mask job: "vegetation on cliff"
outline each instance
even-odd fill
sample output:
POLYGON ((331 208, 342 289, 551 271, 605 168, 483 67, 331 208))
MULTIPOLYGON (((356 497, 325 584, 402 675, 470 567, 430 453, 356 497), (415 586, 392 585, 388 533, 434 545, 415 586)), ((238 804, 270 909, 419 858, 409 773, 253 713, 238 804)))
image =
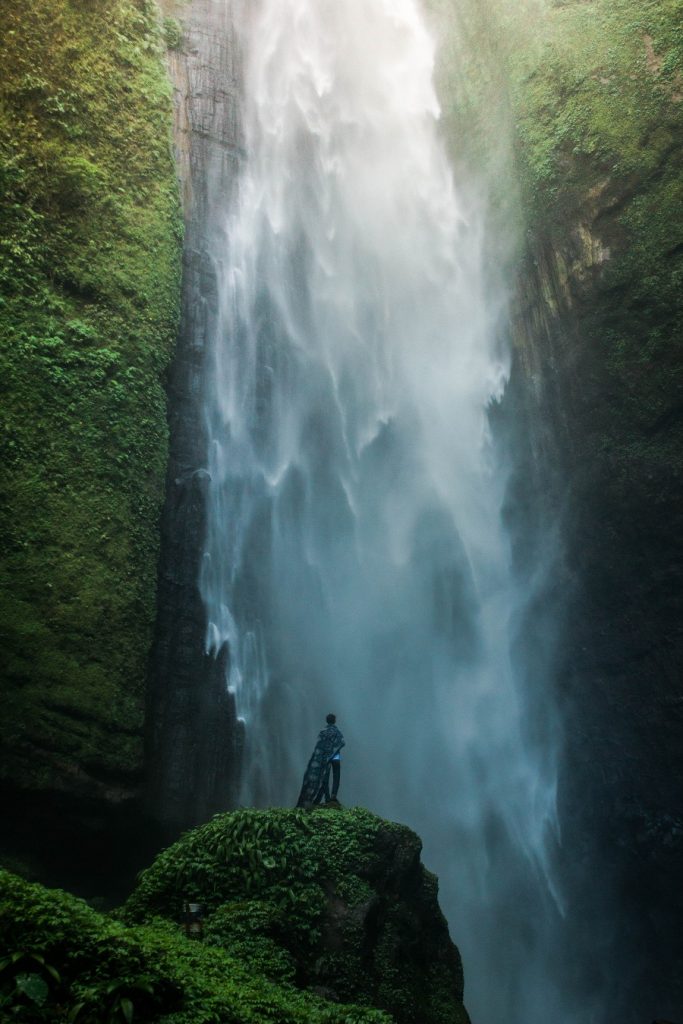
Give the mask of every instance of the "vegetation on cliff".
POLYGON ((130 1020, 165 1021, 171 1024, 319 1022, 325 1024, 465 1024, 460 960, 438 907, 436 880, 419 864, 420 840, 409 830, 359 810, 340 812, 322 809, 311 814, 298 811, 244 811, 217 816, 212 822, 185 835, 142 873, 139 884, 119 915, 103 917, 72 896, 29 884, 5 872, 0 872, 0 944, 12 954, 0 966, 0 1001, 23 1020, 64 1020, 69 1012, 78 1021, 130 1020), (184 900, 201 901, 206 915, 203 941, 186 939, 182 925, 184 900))
MULTIPOLYGON (((683 240, 680 213, 683 203, 683 39, 680 0, 589 0, 585 2, 485 0, 463 5, 446 35, 441 74, 446 128, 454 148, 466 148, 477 171, 494 164, 492 193, 501 198, 510 182, 519 179, 517 226, 522 253, 512 266, 518 277, 514 329, 520 384, 534 407, 535 434, 554 434, 554 456, 561 455, 566 547, 584 599, 596 609, 581 619, 620 633, 618 662, 624 659, 626 636, 632 664, 648 650, 665 654, 680 632, 681 515, 683 358, 683 240)), ((506 213, 497 226, 503 230, 515 221, 514 211, 500 199, 506 213)), ((451 0, 430 0, 442 13, 451 0)), ((588 651, 594 641, 576 639, 588 651)), ((641 679, 646 670, 642 662, 635 671, 641 679)), ((662 752, 673 762, 673 747, 662 752)))
POLYGON ((144 674, 153 617, 159 517, 167 448, 163 374, 172 350, 178 316, 181 228, 170 136, 170 88, 165 74, 162 30, 153 0, 42 0, 28 11, 22 0, 4 0, 0 17, 0 64, 4 86, 0 103, 0 370, 2 410, 0 605, 3 683, 0 777, 14 785, 103 794, 109 785, 124 786, 141 769, 144 674))
MULTIPOLYGON (((683 470, 683 451, 670 427, 682 390, 680 343, 683 332, 683 248, 679 217, 683 196, 680 156, 683 145, 683 39, 680 0, 591 0, 584 2, 486 0, 463 5, 447 36, 441 72, 446 124, 454 148, 465 149, 480 173, 501 151, 501 137, 509 139, 515 157, 504 168, 496 162, 494 192, 517 196, 509 181, 520 178, 523 222, 531 262, 522 269, 532 276, 539 269, 540 302, 548 319, 576 306, 582 338, 569 358, 576 364, 581 346, 586 346, 585 379, 579 384, 592 398, 580 428, 595 458, 619 495, 636 481, 648 500, 658 501, 667 472, 683 470)), ((582 404, 574 382, 567 382, 566 404, 582 404)), ((448 0, 431 0, 442 15, 448 0)), ((528 302, 529 281, 521 289, 528 302)))
POLYGON ((679 0, 607 0, 547 6, 529 2, 515 7, 493 0, 499 11, 501 37, 505 38, 510 101, 527 227, 538 239, 548 300, 578 308, 586 353, 584 386, 595 398, 584 412, 581 430, 596 466, 595 479, 610 480, 610 500, 622 501, 636 485, 638 501, 659 503, 669 475, 683 472, 683 452, 670 416, 677 417, 683 383, 680 344, 683 337, 683 241, 680 230, 683 187, 680 158, 683 145, 683 38, 679 0))

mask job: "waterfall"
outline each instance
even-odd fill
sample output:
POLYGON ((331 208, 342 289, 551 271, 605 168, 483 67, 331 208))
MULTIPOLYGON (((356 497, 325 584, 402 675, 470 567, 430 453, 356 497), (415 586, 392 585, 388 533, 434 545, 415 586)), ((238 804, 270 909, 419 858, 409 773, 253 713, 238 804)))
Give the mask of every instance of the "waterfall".
POLYGON ((214 234, 220 313, 210 344, 205 416, 209 443, 208 527, 200 582, 207 612, 207 651, 229 650, 227 681, 246 729, 243 802, 294 805, 308 756, 328 711, 334 711, 346 738, 340 799, 412 825, 425 839, 425 862, 440 874, 443 906, 465 961, 466 1001, 478 1024, 540 1022, 555 1005, 545 977, 545 935, 560 914, 546 851, 556 818, 552 728, 538 738, 540 720, 524 687, 526 671, 515 636, 530 593, 516 580, 502 512, 507 475, 490 436, 489 409, 503 394, 510 364, 502 333, 506 295, 488 284, 483 211, 455 185, 439 133, 439 108, 432 81, 436 46, 416 0, 264 0, 241 13, 245 65, 244 170, 214 234))

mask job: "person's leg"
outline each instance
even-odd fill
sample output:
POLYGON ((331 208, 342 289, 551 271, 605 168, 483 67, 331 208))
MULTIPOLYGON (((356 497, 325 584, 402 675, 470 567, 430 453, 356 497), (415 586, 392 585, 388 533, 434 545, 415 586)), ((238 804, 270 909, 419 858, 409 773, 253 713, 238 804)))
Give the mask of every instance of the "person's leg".
POLYGON ((315 804, 319 804, 324 797, 326 803, 330 798, 329 787, 330 763, 328 762, 324 769, 322 779, 321 786, 315 800, 315 804))
POLYGON ((341 763, 339 759, 332 762, 332 776, 333 778, 331 799, 336 800, 340 782, 340 769, 341 763))

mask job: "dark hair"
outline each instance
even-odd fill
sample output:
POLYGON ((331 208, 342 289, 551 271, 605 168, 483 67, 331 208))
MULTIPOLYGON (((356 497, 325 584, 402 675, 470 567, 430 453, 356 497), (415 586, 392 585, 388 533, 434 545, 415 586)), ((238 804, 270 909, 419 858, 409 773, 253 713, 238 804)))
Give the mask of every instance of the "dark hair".
POLYGON ((336 715, 331 713, 326 716, 326 722, 330 725, 334 725, 336 722, 336 715))

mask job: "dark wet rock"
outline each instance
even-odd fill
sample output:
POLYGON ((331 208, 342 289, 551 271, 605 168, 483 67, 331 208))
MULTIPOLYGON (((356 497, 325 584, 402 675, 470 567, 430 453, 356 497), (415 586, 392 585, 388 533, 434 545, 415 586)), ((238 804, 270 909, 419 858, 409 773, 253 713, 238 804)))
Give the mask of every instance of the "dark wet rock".
MULTIPOLYGON (((542 688, 552 680, 563 727, 559 804, 563 844, 557 855, 567 903, 566 989, 601 1003, 605 1018, 640 1022, 656 1012, 679 1020, 683 1011, 683 852, 677 823, 683 801, 683 589, 683 252, 680 225, 683 118, 680 66, 680 11, 668 1, 646 9, 636 0, 537 6, 502 0, 465 1, 451 17, 458 22, 442 72, 445 119, 456 156, 478 180, 487 180, 494 200, 492 249, 507 257, 509 278, 515 281, 512 376, 502 406, 494 411, 499 437, 515 460, 506 511, 520 574, 545 564, 549 600, 535 606, 522 631, 526 639, 555 636, 554 666, 538 680, 542 688), (518 250, 504 244, 517 230, 518 250)), ((456 11, 448 0, 429 0, 434 9, 456 11)))
POLYGON ((185 229, 181 322, 176 355, 168 380, 170 448, 166 502, 162 522, 162 549, 159 573, 157 625, 151 662, 147 717, 147 804, 151 814, 171 832, 207 819, 212 813, 234 805, 240 763, 241 729, 224 679, 230 652, 225 648, 217 659, 205 652, 206 619, 198 585, 205 531, 206 458, 206 437, 202 416, 205 346, 217 313, 218 293, 217 269, 210 253, 215 251, 215 232, 220 230, 241 156, 238 110, 241 72, 230 3, 218 4, 205 0, 194 0, 183 12, 183 44, 170 55, 175 111, 175 144, 184 205, 185 229))

